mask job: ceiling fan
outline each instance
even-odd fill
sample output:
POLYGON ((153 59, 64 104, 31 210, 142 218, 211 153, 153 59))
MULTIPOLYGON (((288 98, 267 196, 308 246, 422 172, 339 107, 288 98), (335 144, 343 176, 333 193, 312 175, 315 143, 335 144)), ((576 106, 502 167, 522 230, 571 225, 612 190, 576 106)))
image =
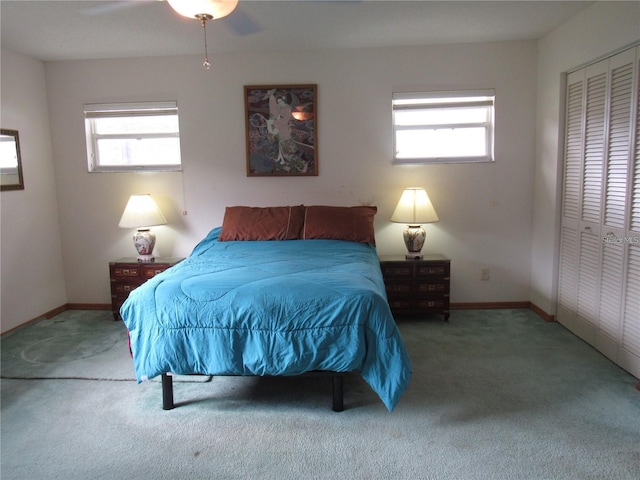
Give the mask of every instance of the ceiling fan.
MULTIPOLYGON (((198 20, 202 26, 204 34, 205 54, 203 65, 208 71, 211 65, 208 59, 206 29, 206 22, 219 19, 225 18, 224 22, 236 35, 245 36, 259 32, 261 28, 255 21, 240 8, 236 8, 239 0, 166 0, 174 11, 180 15, 198 20)), ((126 1, 110 1, 95 5, 84 10, 87 15, 98 15, 107 14, 115 11, 143 6, 152 1, 165 1, 165 0, 130 0, 126 1)))

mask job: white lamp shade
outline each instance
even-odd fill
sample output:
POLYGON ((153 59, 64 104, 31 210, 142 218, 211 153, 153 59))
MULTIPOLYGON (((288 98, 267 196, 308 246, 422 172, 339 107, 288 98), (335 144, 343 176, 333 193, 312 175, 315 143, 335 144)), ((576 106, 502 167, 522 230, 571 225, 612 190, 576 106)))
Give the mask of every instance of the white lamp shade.
POLYGON ((419 225, 427 223, 431 223, 439 221, 437 214, 424 188, 412 187, 405 189, 391 217, 391 221, 397 223, 403 223, 409 225, 419 225))
POLYGON ((189 18, 198 18, 199 15, 209 15, 214 19, 222 18, 230 14, 236 7, 238 3, 238 0, 168 0, 169 5, 179 14, 189 18))
POLYGON ((127 204, 119 223, 119 227, 124 228, 140 228, 167 224, 167 221, 155 202, 149 194, 143 194, 141 195, 132 195, 127 204))

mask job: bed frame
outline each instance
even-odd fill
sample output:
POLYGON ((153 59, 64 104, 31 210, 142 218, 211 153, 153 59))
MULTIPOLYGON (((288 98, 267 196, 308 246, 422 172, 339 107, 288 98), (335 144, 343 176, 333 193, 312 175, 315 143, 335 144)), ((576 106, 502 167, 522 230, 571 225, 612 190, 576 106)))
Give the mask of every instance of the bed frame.
MULTIPOLYGON (((335 412, 340 412, 344 410, 343 393, 343 375, 339 373, 331 372, 332 376, 332 410, 335 412)), ((163 410, 170 410, 175 408, 173 389, 173 377, 166 373, 162 373, 162 386, 163 410)))

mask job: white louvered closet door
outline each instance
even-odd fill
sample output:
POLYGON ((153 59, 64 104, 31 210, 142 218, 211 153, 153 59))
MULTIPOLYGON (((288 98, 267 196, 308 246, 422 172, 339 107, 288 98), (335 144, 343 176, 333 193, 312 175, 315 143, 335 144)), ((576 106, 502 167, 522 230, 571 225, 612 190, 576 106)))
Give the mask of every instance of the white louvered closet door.
POLYGON ((640 46, 636 49, 634 86, 636 93, 635 97, 634 128, 631 133, 633 145, 631 156, 632 161, 629 169, 627 217, 628 217, 626 236, 627 251, 624 293, 624 299, 621 330, 621 344, 619 350, 619 364, 640 379, 640 46))
POLYGON ((578 267, 579 263, 578 235, 581 199, 581 191, 584 144, 584 96, 585 70, 568 74, 567 83, 567 99, 565 129, 565 143, 561 231, 561 249, 559 267, 558 296, 558 304, 557 315, 558 321, 573 331, 575 327, 577 312, 578 267))
POLYGON ((636 376, 640 377, 640 173, 638 93, 639 89, 638 71, 640 48, 634 48, 568 75, 564 178, 558 292, 558 321, 636 376), (634 211, 638 224, 633 223, 634 211))
POLYGON ((578 228, 579 254, 578 260, 577 321, 574 327, 575 333, 593 345, 598 321, 599 293, 599 275, 601 251, 601 211, 606 125, 606 114, 608 82, 608 59, 586 68, 585 81, 585 105, 584 150, 582 164, 581 197, 578 228))

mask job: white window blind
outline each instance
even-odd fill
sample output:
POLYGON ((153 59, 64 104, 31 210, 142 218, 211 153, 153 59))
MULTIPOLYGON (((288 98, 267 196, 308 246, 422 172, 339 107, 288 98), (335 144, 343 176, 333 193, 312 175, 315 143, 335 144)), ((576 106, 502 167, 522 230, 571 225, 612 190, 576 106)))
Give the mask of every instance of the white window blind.
POLYGON ((90 172, 134 171, 139 170, 181 170, 181 160, 178 113, 177 102, 151 102, 147 103, 90 104, 84 106, 88 167, 90 172))
POLYGON ((394 93, 392 99, 394 139, 394 164, 477 162, 489 162, 494 160, 493 152, 494 138, 494 104, 495 94, 493 90, 480 91, 413 93, 394 93))

